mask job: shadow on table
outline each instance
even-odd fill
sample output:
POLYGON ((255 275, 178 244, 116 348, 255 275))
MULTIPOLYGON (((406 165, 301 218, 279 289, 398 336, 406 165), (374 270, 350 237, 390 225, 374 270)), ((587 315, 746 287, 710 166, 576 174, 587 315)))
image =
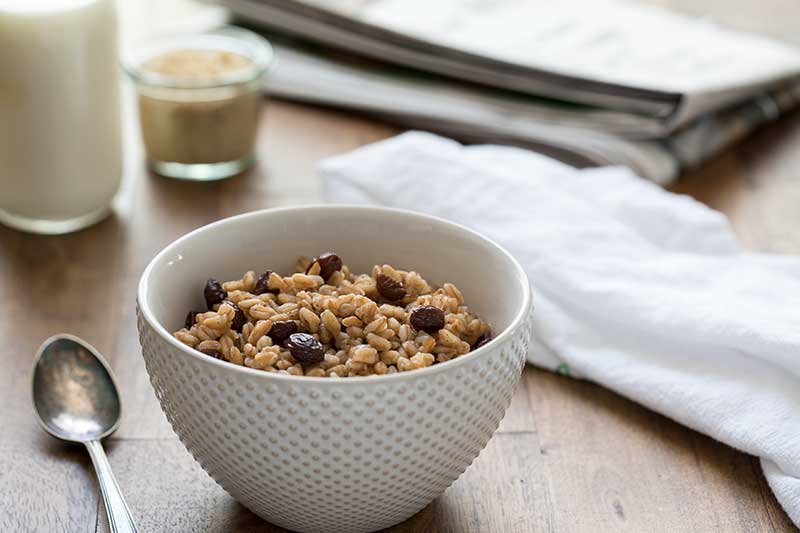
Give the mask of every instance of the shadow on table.
MULTIPOLYGON (((94 476, 94 470, 87 449, 81 444, 75 444, 59 440, 47 434, 42 430, 41 435, 37 436, 34 445, 43 454, 49 459, 56 461, 69 462, 79 466, 84 470, 87 475, 94 476)), ((103 444, 107 447, 107 443, 103 444)))
MULTIPOLYGON (((230 514, 229 531, 248 533, 290 533, 290 531, 273 525, 265 521, 237 502, 231 501, 228 509, 220 509, 221 513, 230 514)), ((398 533, 430 531, 435 531, 434 524, 434 516, 442 511, 436 508, 445 504, 441 498, 436 500, 412 517, 402 523, 387 529, 380 530, 384 533, 398 533)))
POLYGON ((561 468, 578 469, 587 458, 576 451, 566 456, 562 452, 562 448, 570 449, 576 439, 582 439, 581 448, 591 450, 597 468, 613 469, 646 450, 662 450, 663 454, 654 453, 651 468, 665 488, 671 483, 679 487, 689 482, 688 473, 698 477, 707 486, 722 487, 734 495, 733 500, 751 501, 754 497, 775 500, 761 471, 758 458, 748 455, 682 425, 598 385, 529 367, 525 371, 522 386, 526 388, 542 439, 551 444, 541 452, 561 468), (600 423, 605 429, 601 432, 595 430, 600 423))

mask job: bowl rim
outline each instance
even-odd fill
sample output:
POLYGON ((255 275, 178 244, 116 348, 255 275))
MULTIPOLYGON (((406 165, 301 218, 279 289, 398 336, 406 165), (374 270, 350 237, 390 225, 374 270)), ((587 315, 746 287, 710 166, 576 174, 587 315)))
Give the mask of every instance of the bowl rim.
POLYGON ((264 380, 291 383, 310 383, 328 386, 335 386, 350 382, 354 384, 379 383, 390 383, 434 374, 457 368, 483 355, 489 354, 493 348, 508 340, 527 319, 531 306, 531 294, 530 283, 524 270, 517 260, 504 248, 491 239, 460 224, 435 216, 404 209, 380 206, 345 204, 305 204, 307 205, 278 207, 251 211, 221 219, 194 229, 168 244, 154 256, 142 273, 138 282, 136 302, 141 315, 150 327, 165 341, 192 358, 204 364, 216 365, 221 369, 253 376, 264 380), (445 225, 469 234, 486 243, 508 259, 522 284, 522 301, 511 323, 498 335, 485 345, 464 355, 445 362, 412 371, 385 375, 358 376, 353 378, 329 379, 307 376, 297 376, 255 369, 208 357, 180 342, 155 318, 145 297, 149 283, 149 279, 157 264, 176 247, 202 232, 237 221, 259 217, 267 213, 315 211, 320 209, 334 211, 372 211, 378 213, 388 212, 445 225))

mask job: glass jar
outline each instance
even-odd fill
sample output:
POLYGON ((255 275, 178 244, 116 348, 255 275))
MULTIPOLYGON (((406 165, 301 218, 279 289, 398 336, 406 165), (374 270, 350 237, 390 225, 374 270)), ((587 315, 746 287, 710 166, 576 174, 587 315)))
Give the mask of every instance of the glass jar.
POLYGON ((138 50, 124 65, 136 88, 141 130, 149 165, 158 174, 175 178, 204 181, 221 179, 240 173, 255 163, 254 148, 261 111, 263 80, 273 62, 272 48, 266 40, 251 32, 236 28, 226 28, 209 33, 182 35, 155 42, 138 50))

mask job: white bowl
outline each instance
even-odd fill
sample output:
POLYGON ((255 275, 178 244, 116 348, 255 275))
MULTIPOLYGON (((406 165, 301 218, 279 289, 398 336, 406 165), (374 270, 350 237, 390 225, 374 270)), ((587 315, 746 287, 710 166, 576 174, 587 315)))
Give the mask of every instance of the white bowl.
POLYGON ((530 330, 530 290, 522 267, 502 248, 470 230, 443 220, 399 210, 348 206, 311 206, 259 211, 222 220, 189 233, 162 250, 144 270, 138 289, 138 324, 145 363, 155 392, 176 434, 207 473, 238 501, 269 522, 296 531, 352 532, 382 529, 403 521, 427 505, 457 479, 485 447, 505 413, 524 364, 530 330), (460 288, 470 309, 491 323, 496 337, 485 346, 459 358, 423 369, 390 375, 340 379, 301 377, 263 372, 210 358, 176 341, 170 332, 180 328, 188 309, 202 308, 202 289, 206 278, 237 279, 248 269, 290 272, 298 255, 310 255, 333 250, 356 272, 368 272, 374 264, 388 263, 399 268, 416 270, 434 285, 449 281, 460 288))

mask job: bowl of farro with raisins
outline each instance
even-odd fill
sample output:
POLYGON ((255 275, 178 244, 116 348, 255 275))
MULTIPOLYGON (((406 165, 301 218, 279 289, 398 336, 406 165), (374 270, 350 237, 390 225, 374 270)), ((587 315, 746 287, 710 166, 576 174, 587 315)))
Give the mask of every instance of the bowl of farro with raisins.
POLYGON ((507 408, 525 360, 530 332, 531 295, 526 275, 510 254, 483 236, 444 220, 400 210, 349 206, 310 206, 259 211, 222 220, 194 231, 170 244, 152 260, 141 277, 137 297, 137 316, 143 355, 154 390, 172 427, 201 466, 238 501, 269 522, 297 531, 369 531, 388 527, 409 517, 436 498, 469 466, 494 433, 507 408), (309 504, 309 493, 321 496, 309 504))

